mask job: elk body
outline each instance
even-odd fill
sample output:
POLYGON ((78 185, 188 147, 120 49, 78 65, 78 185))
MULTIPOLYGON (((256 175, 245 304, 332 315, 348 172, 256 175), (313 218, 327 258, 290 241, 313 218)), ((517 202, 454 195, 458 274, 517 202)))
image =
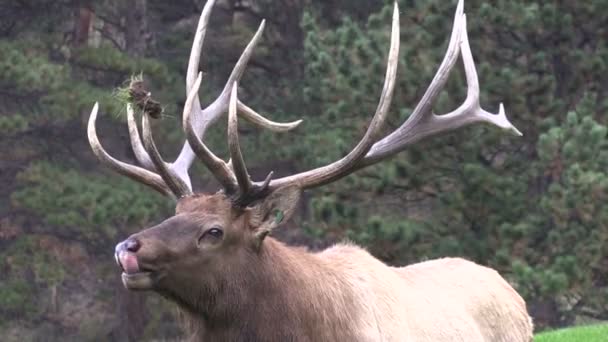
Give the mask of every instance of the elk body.
POLYGON ((187 73, 187 97, 183 114, 183 126, 187 141, 174 163, 166 163, 156 149, 147 115, 143 114, 141 139, 132 108, 127 108, 131 144, 139 166, 123 163, 110 156, 99 143, 95 127, 98 105, 94 106, 88 125, 89 141, 97 157, 116 171, 177 199, 176 214, 160 224, 133 235, 116 246, 116 259, 123 272, 122 281, 129 290, 153 290, 178 304, 186 318, 192 340, 218 341, 531 341, 533 328, 524 300, 496 271, 459 258, 447 258, 424 262, 401 268, 387 266, 358 246, 339 244, 317 253, 285 245, 268 235, 293 214, 303 190, 326 184, 396 154, 418 140, 477 122, 485 122, 518 134, 517 130, 507 119, 501 104, 499 114, 492 114, 479 107, 479 85, 468 41, 462 0, 458 5, 447 53, 433 81, 407 121, 395 131, 384 137, 380 136, 394 91, 399 47, 399 17, 396 3, 393 17, 391 42, 384 88, 376 111, 365 135, 349 154, 334 163, 294 175, 273 180, 272 171, 264 181, 253 182, 248 174, 238 140, 237 120, 239 116, 261 127, 280 132, 294 129, 300 122, 277 123, 264 118, 238 99, 238 82, 264 27, 264 22, 241 56, 220 96, 206 108, 201 107, 198 96, 201 79, 198 67, 205 32, 214 1, 210 0, 205 5, 195 36, 187 73), (460 54, 463 60, 468 86, 467 98, 461 106, 449 114, 435 115, 431 108, 460 54), (205 130, 227 110, 228 114, 228 141, 231 161, 226 162, 212 153, 202 141, 205 130), (196 156, 201 160, 223 187, 217 194, 193 193, 188 170, 196 156))

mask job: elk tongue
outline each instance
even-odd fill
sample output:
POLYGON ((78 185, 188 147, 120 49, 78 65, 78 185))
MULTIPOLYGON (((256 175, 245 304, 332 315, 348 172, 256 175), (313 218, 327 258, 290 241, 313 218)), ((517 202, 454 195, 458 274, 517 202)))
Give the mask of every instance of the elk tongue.
POLYGON ((137 258, 133 253, 123 251, 119 253, 119 259, 123 269, 125 273, 130 274, 138 273, 139 272, 139 268, 137 258))

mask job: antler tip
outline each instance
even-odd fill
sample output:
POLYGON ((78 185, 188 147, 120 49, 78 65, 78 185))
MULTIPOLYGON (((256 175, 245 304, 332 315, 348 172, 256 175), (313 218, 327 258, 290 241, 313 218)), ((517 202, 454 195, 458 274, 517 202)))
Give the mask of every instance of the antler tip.
POLYGON ((99 106, 98 102, 95 102, 90 114, 88 123, 87 128, 87 132, 91 146, 94 147, 94 146, 93 142, 97 141, 97 138, 95 124, 97 117, 98 110, 99 106))
POLYGON ((512 134, 519 137, 523 136, 523 133, 516 128, 516 127, 512 125, 510 130, 512 134))
POLYGON ((464 0, 459 0, 457 6, 457 13, 461 13, 461 15, 464 11, 464 0))
POLYGON ((207 8, 212 8, 214 6, 215 0, 211 0, 207 1, 203 9, 203 11, 207 8))
POLYGON ((265 179, 262 186, 262 189, 265 190, 267 189, 274 174, 274 171, 270 171, 266 178, 265 179))
POLYGON ((498 117, 504 121, 504 126, 503 128, 509 131, 515 135, 518 136, 523 136, 522 132, 517 129, 508 119, 506 116, 505 109, 504 110, 504 105, 501 101, 499 108, 498 117))
POLYGON ((283 132, 290 131, 298 127, 303 121, 304 120, 300 119, 295 121, 283 124, 277 124, 273 127, 267 127, 270 129, 277 132, 283 132))
POLYGON ((95 128, 95 122, 96 120, 99 107, 99 103, 97 102, 96 101, 92 109, 89 117, 88 128, 89 131, 93 130, 94 132, 95 128))
POLYGON ((397 26, 398 28, 399 24, 399 9, 398 4, 395 0, 394 7, 393 16, 392 21, 393 19, 393 25, 397 26))
MULTIPOLYGON (((456 30, 456 28, 460 29, 461 20, 465 20, 464 7, 464 2, 463 0, 459 0, 456 10, 454 20, 454 30, 456 30)), ((464 25, 466 26, 466 22, 464 25)))
POLYGON ((261 22, 259 27, 255 35, 254 34, 254 39, 255 39, 260 35, 261 35, 265 28, 266 23, 266 19, 264 17, 261 22))

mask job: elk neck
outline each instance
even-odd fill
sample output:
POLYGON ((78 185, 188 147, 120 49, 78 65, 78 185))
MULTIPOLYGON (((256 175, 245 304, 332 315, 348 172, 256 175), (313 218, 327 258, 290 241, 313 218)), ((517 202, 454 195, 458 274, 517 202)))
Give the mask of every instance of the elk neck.
POLYGON ((288 246, 268 236, 258 254, 252 252, 237 270, 226 270, 224 278, 216 284, 211 285, 207 284, 198 289, 198 294, 191 298, 178 298, 169 296, 179 304, 189 331, 197 338, 214 338, 239 340, 245 336, 249 340, 296 340, 302 336, 313 336, 318 333, 317 328, 328 325, 326 331, 348 331, 352 323, 358 321, 349 307, 356 300, 353 289, 343 281, 338 267, 332 265, 324 260, 317 254, 308 252, 305 248, 288 246))

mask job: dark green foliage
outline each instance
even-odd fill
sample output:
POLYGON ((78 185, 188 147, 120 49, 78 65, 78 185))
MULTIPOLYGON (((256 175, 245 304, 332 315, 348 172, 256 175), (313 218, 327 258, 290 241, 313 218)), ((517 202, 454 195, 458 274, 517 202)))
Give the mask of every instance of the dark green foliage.
MULTIPOLYGON (((117 296, 112 289, 118 275, 112 266, 112 246, 131 232, 169 215, 173 210, 173 203, 129 180, 103 171, 92 156, 86 140, 85 115, 98 100, 102 114, 97 125, 102 133, 102 143, 124 160, 116 146, 127 143, 125 122, 116 122, 122 129, 103 129, 124 114, 124 104, 112 92, 132 75, 143 74, 155 95, 161 99, 165 108, 175 118, 176 107, 184 99, 182 73, 169 69, 166 63, 153 58, 131 56, 107 40, 76 45, 66 33, 72 19, 86 3, 69 3, 74 8, 55 8, 51 2, 38 2, 29 12, 17 4, 7 7, 12 14, 24 16, 14 32, 7 27, 0 39, 0 123, 2 174, 4 198, 0 219, 0 329, 5 340, 29 338, 18 334, 34 327, 33 335, 46 336, 45 329, 80 340, 86 339, 88 326, 105 326, 106 331, 113 326, 99 321, 104 315, 97 305, 117 296), (67 332, 72 323, 64 310, 83 310, 76 298, 80 291, 84 297, 90 288, 90 294, 103 293, 99 298, 91 298, 92 317, 81 319, 82 332, 67 332), (90 287, 90 274, 95 274, 96 291, 90 287), (33 8, 50 10, 53 15, 38 13, 33 8)), ((166 141, 164 130, 159 126, 155 135, 166 141)), ((166 314, 167 310, 155 302, 154 306, 166 314)))
POLYGON ((21 130, 16 130, 2 125, 2 134, 19 133, 29 126, 35 126, 46 125, 49 121, 56 122, 64 122, 75 118, 80 111, 96 100, 107 106, 112 106, 111 95, 85 82, 79 81, 74 82, 70 69, 64 65, 51 61, 48 57, 46 52, 41 50, 39 46, 26 45, 26 42, 6 42, 0 41, 0 87, 6 96, 3 100, 4 107, 10 111, 8 115, 12 114, 13 118, 4 120, 9 121, 20 122, 21 130))
MULTIPOLYGON (((607 134, 608 128, 592 118, 594 98, 586 98, 575 111, 569 112, 564 123, 551 129, 539 137, 537 148, 539 159, 534 169, 536 181, 541 182, 542 192, 537 199, 538 203, 519 223, 526 233, 513 242, 526 244, 531 247, 513 265, 515 274, 522 277, 522 289, 528 296, 551 297, 562 296, 566 298, 572 297, 575 305, 586 307, 596 314, 603 314, 605 303, 601 298, 608 292, 608 279, 605 275, 608 257, 608 238, 607 213, 604 207, 608 194, 608 179, 606 172, 608 165, 607 134)), ((509 225, 505 225, 504 230, 513 230, 509 225)), ((570 309, 568 302, 563 309, 570 309)))
POLYGON ((0 314, 10 317, 22 317, 26 319, 36 319, 45 309, 36 298, 50 287, 59 285, 66 277, 66 267, 57 262, 49 252, 40 249, 41 246, 36 238, 26 236, 17 239, 8 249, 0 253, 0 266, 3 276, 0 280, 0 314))
POLYGON ((142 186, 126 178, 102 175, 97 176, 59 167, 48 163, 35 163, 24 172, 19 174, 17 179, 24 187, 11 195, 14 207, 25 209, 41 219, 46 227, 51 227, 54 234, 61 235, 91 243, 101 248, 105 248, 119 237, 118 235, 127 227, 139 227, 147 223, 161 218, 171 213, 172 201, 152 192, 142 196, 142 186))

